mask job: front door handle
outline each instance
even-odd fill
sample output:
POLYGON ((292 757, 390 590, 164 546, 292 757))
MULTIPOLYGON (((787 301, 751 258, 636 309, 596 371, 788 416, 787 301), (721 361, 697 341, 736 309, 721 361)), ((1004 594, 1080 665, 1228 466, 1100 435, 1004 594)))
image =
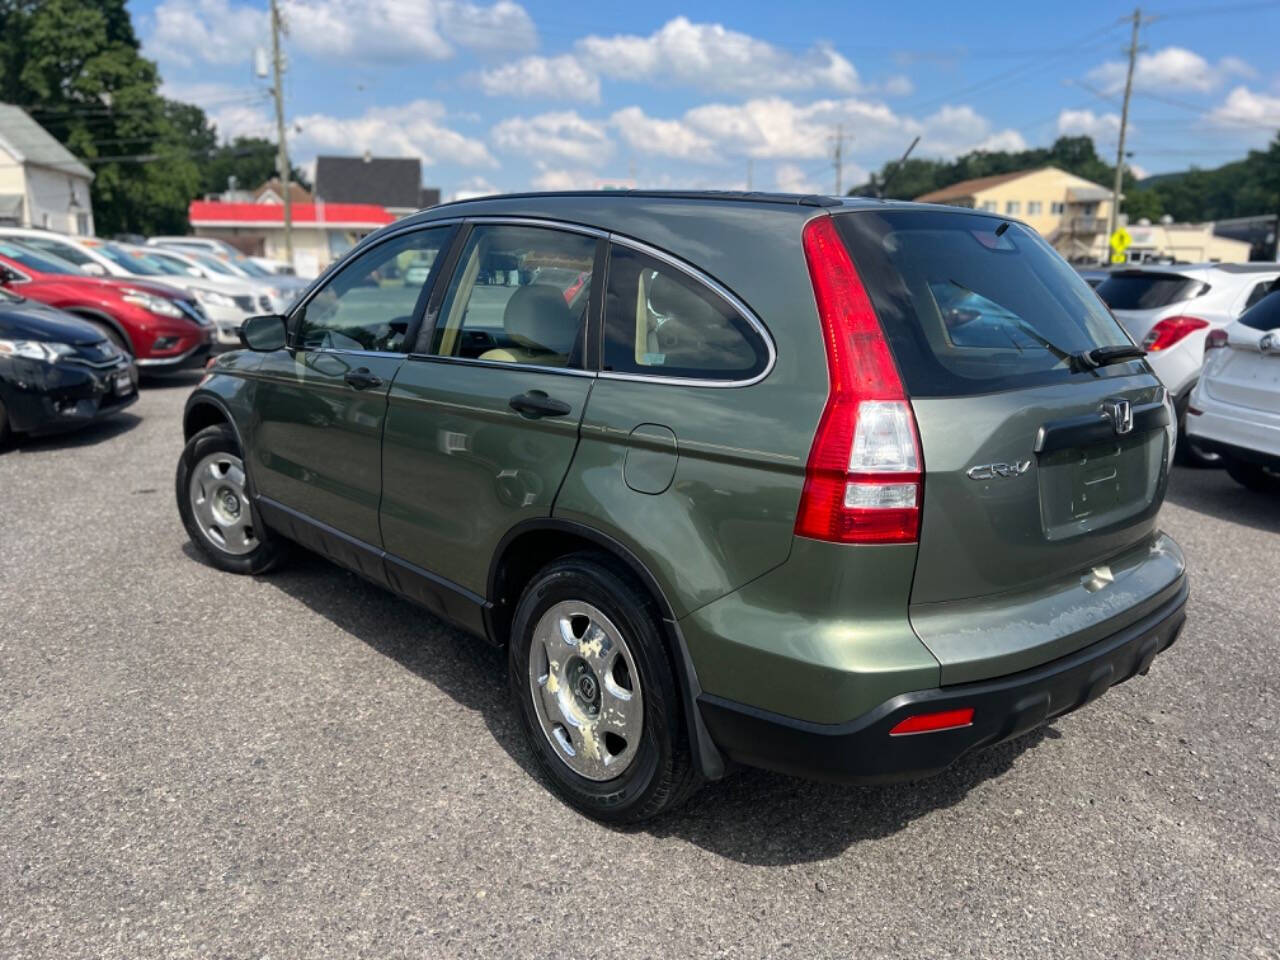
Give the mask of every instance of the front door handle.
POLYGON ((345 382, 357 390, 363 390, 379 386, 384 382, 365 366, 345 373, 344 378, 345 382))
POLYGON ((531 390, 527 392, 511 397, 508 405, 522 416, 529 419, 536 419, 546 416, 564 416, 571 412, 571 406, 564 402, 550 397, 544 392, 540 390, 531 390))

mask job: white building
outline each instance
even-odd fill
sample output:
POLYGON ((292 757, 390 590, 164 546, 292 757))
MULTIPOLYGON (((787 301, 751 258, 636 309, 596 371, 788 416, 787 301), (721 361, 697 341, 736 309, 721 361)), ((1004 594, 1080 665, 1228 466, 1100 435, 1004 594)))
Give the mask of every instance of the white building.
POLYGON ((68 234, 93 235, 94 227, 89 187, 94 177, 90 170, 19 107, 0 103, 0 225, 44 228, 68 234))

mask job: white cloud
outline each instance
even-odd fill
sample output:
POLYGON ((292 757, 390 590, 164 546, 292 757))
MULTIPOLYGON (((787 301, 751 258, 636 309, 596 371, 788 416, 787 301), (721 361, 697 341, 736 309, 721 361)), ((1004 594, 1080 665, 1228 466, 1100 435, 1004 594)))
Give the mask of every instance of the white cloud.
POLYGON ((702 89, 739 92, 822 89, 851 93, 861 88, 854 65, 827 45, 817 45, 798 57, 750 35, 727 29, 719 24, 695 23, 680 15, 650 35, 587 36, 576 44, 579 58, 589 67, 603 75, 622 80, 693 86, 702 89))
POLYGON ((250 87, 240 87, 214 82, 178 83, 165 81, 161 88, 161 94, 167 98, 200 106, 217 131, 220 140, 229 140, 239 136, 275 137, 275 124, 269 109, 269 98, 264 91, 250 87))
POLYGON ((901 96, 907 96, 914 92, 915 86, 911 78, 903 74, 896 74, 888 77, 878 84, 878 89, 886 96, 896 97, 901 96))
MULTIPOLYGON (((1057 119, 1057 131, 1059 135, 1086 135, 1096 140, 1115 140, 1118 134, 1121 119, 1115 112, 1096 114, 1091 109, 1062 109, 1057 119)), ((1131 121, 1127 127, 1131 136, 1137 129, 1131 121)))
POLYGON ((480 87, 486 94, 547 99, 572 100, 599 103, 601 96, 599 76, 584 67, 576 58, 568 54, 555 57, 530 56, 481 72, 478 79, 480 87))
MULTIPOLYGON (((281 0, 282 15, 289 30, 288 49, 313 57, 333 57, 377 63, 446 59, 453 55, 455 46, 482 51, 523 51, 537 46, 537 32, 525 9, 511 0, 498 0, 490 5, 453 0, 281 0)), ((146 52, 163 62, 187 67, 197 63, 224 65, 248 62, 255 47, 268 43, 267 13, 260 6, 223 0, 163 0, 151 14, 153 29, 145 39, 146 52)))
POLYGON ((612 154, 613 144, 602 125, 584 119, 573 111, 546 113, 531 117, 514 117, 501 121, 491 131, 492 140, 501 150, 540 158, 551 157, 579 164, 596 165, 606 161, 612 154))
POLYGON ((335 152, 346 155, 359 154, 368 151, 379 156, 419 157, 427 165, 448 162, 463 165, 497 167, 497 163, 483 142, 460 133, 444 125, 447 114, 443 105, 436 101, 418 100, 402 105, 372 108, 359 117, 341 118, 323 114, 304 115, 295 119, 302 132, 295 135, 293 149, 301 156, 324 152, 335 152))
POLYGON ((615 112, 610 119, 610 123, 629 146, 638 151, 677 159, 706 161, 716 159, 711 139, 695 131, 686 123, 680 120, 652 118, 648 116, 639 106, 631 106, 615 112))
MULTIPOLYGON (((1152 53, 1143 53, 1138 56, 1134 72, 1134 89, 1209 92, 1233 75, 1253 76, 1254 69, 1237 57, 1225 57, 1213 65, 1203 57, 1186 48, 1171 46, 1152 53)), ((1125 61, 1108 61, 1088 72, 1087 78, 1109 94, 1120 93, 1124 88, 1127 66, 1125 61)))
POLYGON ((1253 135, 1260 140, 1270 136, 1280 124, 1280 97, 1254 92, 1243 86, 1238 86, 1231 91, 1223 102, 1210 113, 1209 122, 1215 126, 1253 135))
POLYGON ((945 106, 922 121, 922 130, 920 147, 921 153, 948 156, 959 155, 973 150, 992 151, 1018 151, 1027 149, 1027 143, 1020 133, 1013 129, 993 130, 988 120, 966 105, 957 107, 945 106))
POLYGON ((781 164, 776 171, 776 186, 779 191, 791 193, 821 193, 822 189, 814 180, 810 178, 810 174, 795 164, 781 164))
POLYGON ((483 176, 472 176, 455 185, 449 196, 449 200, 459 200, 496 194, 504 192, 483 176))

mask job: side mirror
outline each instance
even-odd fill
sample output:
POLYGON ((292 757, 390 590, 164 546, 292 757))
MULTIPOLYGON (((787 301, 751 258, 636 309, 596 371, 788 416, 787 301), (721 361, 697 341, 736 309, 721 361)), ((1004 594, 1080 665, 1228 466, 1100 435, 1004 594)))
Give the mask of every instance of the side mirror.
POLYGON ((85 263, 81 266, 81 270, 86 274, 97 277, 105 277, 107 273, 106 269, 99 263, 90 261, 85 263))
POLYGON ((286 321, 283 316, 272 314, 249 317, 242 323, 239 333, 242 343, 251 350, 258 352, 270 352, 282 349, 286 346, 286 321))

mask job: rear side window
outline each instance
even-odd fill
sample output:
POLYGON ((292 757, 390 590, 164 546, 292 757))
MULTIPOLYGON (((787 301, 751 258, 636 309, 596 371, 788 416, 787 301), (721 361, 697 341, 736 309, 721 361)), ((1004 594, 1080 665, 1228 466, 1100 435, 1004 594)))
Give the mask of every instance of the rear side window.
POLYGON ((1112 274, 1097 289, 1098 294, 1106 304, 1114 310, 1135 310, 1156 309, 1191 299, 1207 291, 1207 285, 1199 280, 1177 274, 1135 271, 1112 274))
POLYGON ((604 331, 603 370, 619 373, 702 380, 734 381, 751 379, 764 371, 768 363, 768 349, 762 335, 730 303, 677 267, 637 250, 614 244, 610 254, 604 331))
POLYGON ((1280 290, 1273 290, 1249 309, 1239 318, 1239 322, 1246 327, 1261 331, 1268 331, 1280 328, 1280 290))
MULTIPOLYGON (((889 210, 851 212, 835 218, 884 329, 907 389, 914 396, 959 396, 1000 391, 1088 376, 1073 360, 1071 355, 1100 346, 1131 344, 1126 334, 1086 283, 1037 234, 1021 225, 979 215, 932 211, 889 210)), ((1102 368, 1102 376, 1133 372, 1129 362, 1102 368)))

